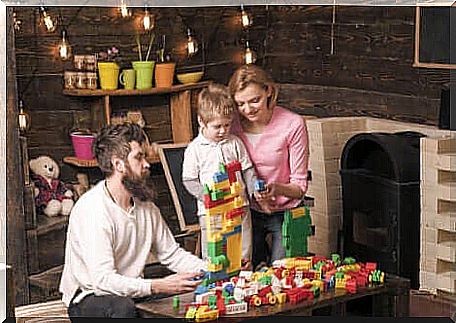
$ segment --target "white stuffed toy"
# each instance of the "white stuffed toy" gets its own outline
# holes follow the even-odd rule
[[[73,192],[67,188],[63,182],[58,179],[59,175],[59,166],[53,159],[48,156],[40,156],[35,159],[30,160],[29,163],[30,168],[33,173],[31,176],[35,187],[35,204],[38,214],[43,213],[51,218],[60,214],[65,215],[69,215],[74,204],[73,197]]]

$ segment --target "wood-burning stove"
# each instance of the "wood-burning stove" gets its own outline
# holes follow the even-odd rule
[[[344,256],[352,256],[363,262],[368,261],[377,262],[381,270],[405,277],[410,278],[412,288],[418,288],[419,282],[420,222],[420,138],[424,135],[414,132],[403,132],[394,134],[380,133],[364,133],[353,136],[345,145],[341,158],[341,169],[343,208],[343,226],[341,252]]]

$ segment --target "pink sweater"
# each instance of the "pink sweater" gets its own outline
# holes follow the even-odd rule
[[[307,191],[307,176],[309,151],[307,129],[303,117],[284,108],[275,106],[271,120],[262,133],[257,144],[253,147],[245,135],[238,120],[233,123],[232,132],[240,137],[244,143],[251,159],[255,167],[258,177],[264,180],[268,183],[274,182],[283,183],[294,183],[300,186],[304,193]],[[282,196],[277,196],[276,201],[278,211],[297,206],[301,200],[292,199]]]

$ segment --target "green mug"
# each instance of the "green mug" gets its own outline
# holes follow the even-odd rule
[[[153,71],[154,69],[155,61],[136,61],[132,62],[132,63],[134,71],[135,69],[136,75],[136,88],[139,89],[147,89],[152,88]]]
[[[119,77],[119,82],[123,85],[125,89],[134,89],[135,85],[136,74],[134,69],[126,69],[122,71]]]

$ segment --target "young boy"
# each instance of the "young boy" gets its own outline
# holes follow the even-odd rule
[[[253,166],[244,145],[240,139],[229,133],[234,113],[237,109],[234,101],[231,97],[227,87],[219,84],[210,84],[207,88],[203,89],[198,96],[198,121],[200,128],[199,134],[188,146],[184,155],[182,179],[184,185],[189,192],[198,199],[198,213],[201,232],[202,259],[207,258],[207,252],[205,214],[205,208],[203,202],[203,185],[211,181],[212,177],[219,169],[220,162],[226,164],[235,160],[240,162],[244,183],[242,183],[245,215],[242,220],[242,262],[246,265],[250,263],[252,254],[251,220],[248,196],[254,195],[254,185],[256,178]]]

